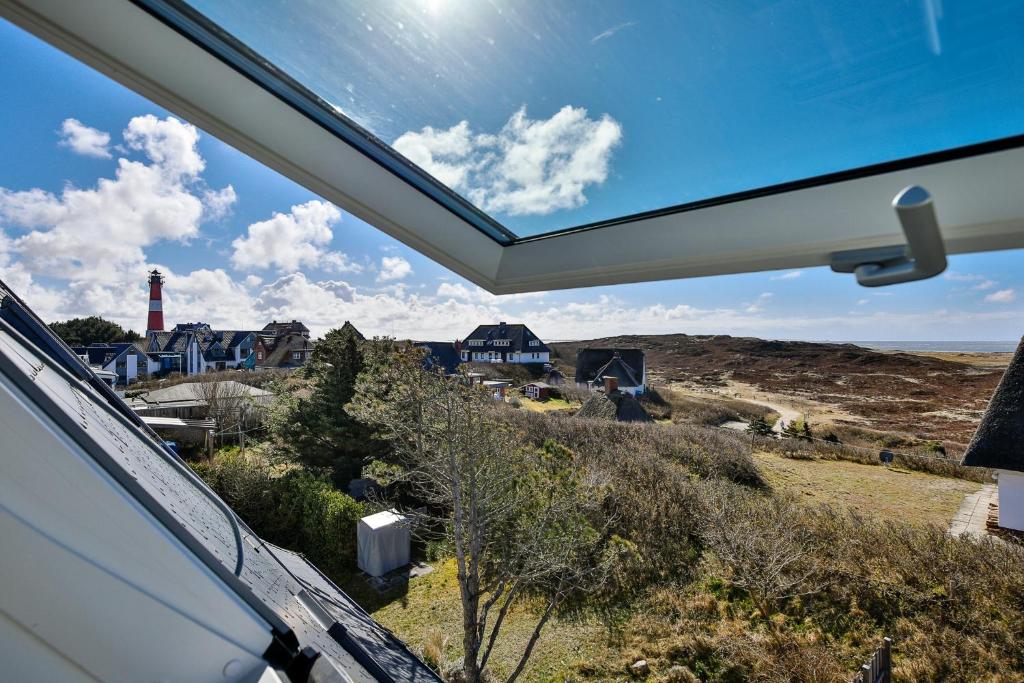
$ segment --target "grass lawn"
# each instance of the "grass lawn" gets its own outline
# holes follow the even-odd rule
[[[820,460],[795,460],[768,453],[756,453],[754,457],[771,486],[777,489],[795,492],[808,502],[834,504],[853,508],[866,515],[923,524],[930,523],[947,526],[958,509],[965,495],[979,490],[982,484],[900,469],[842,461]]]
[[[576,411],[581,405],[575,402],[571,403],[562,398],[551,398],[546,401],[539,401],[527,398],[522,398],[520,404],[523,408],[537,412],[564,411]]]
[[[449,660],[461,656],[461,611],[454,559],[435,563],[435,572],[410,582],[407,592],[388,603],[369,610],[377,620],[393,631],[417,653],[432,631],[440,631],[447,639],[446,654]],[[556,619],[548,623],[520,680],[527,681],[561,681],[578,670],[579,666],[605,653],[607,631],[597,624]],[[537,621],[537,615],[526,609],[520,609],[507,616],[488,668],[502,680],[514,669]]]
[[[808,503],[824,502],[856,508],[867,515],[882,516],[913,523],[948,525],[966,493],[976,492],[980,484],[909,471],[841,461],[796,461],[772,454],[757,453],[755,459],[773,488],[797,492]],[[656,671],[650,680],[657,680],[668,668],[673,641],[684,636],[662,618],[648,619],[641,613],[630,619],[626,630],[615,640],[606,628],[594,620],[553,619],[547,626],[520,681],[629,680],[626,667],[641,655],[649,660]],[[437,632],[446,637],[446,658],[453,662],[461,651],[461,613],[453,559],[435,563],[435,572],[412,581],[402,593],[380,596],[366,588],[361,579],[355,578],[343,587],[418,654],[423,643],[435,640]],[[536,623],[536,611],[523,608],[509,614],[488,669],[500,681],[514,668]],[[741,630],[748,627],[723,615],[716,617],[705,638],[720,630]],[[671,600],[714,602],[699,589],[697,596],[683,591]]]

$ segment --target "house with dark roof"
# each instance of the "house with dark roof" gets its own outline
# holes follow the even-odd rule
[[[272,368],[291,369],[302,367],[311,359],[315,344],[305,334],[294,332],[289,332],[275,337],[269,337],[261,335],[261,345],[265,350],[265,355],[262,361],[257,361],[256,365],[258,369]]]
[[[190,375],[219,370],[252,368],[256,366],[255,351],[258,332],[246,330],[214,330],[207,323],[180,323],[169,331],[149,332],[143,346],[154,367],[154,373],[163,374],[170,372],[179,372]]]
[[[617,382],[618,390],[633,395],[643,394],[646,388],[646,367],[644,350],[634,348],[582,348],[577,350],[575,381],[578,386],[592,390],[604,386],[604,377],[614,377]]]
[[[465,362],[522,363],[549,363],[550,348],[524,324],[509,324],[500,321],[498,324],[480,325],[460,343],[460,361]]]
[[[291,369],[302,367],[310,360],[317,342],[310,339],[310,331],[302,322],[294,321],[281,323],[275,321],[267,325],[255,335],[254,346],[253,367],[260,369],[274,368]],[[361,342],[366,338],[348,320],[341,328],[350,332]]]
[[[989,468],[997,471],[998,501],[998,522],[1000,527],[1024,532],[1024,339],[1022,339],[996,390],[966,451],[962,461],[962,465]]]
[[[445,342],[427,341],[425,342],[413,342],[413,346],[426,351],[423,361],[424,369],[431,370],[437,370],[449,376],[456,373],[461,362],[460,342]]]
[[[648,422],[652,420],[635,395],[618,390],[615,377],[608,376],[600,389],[589,398],[576,413],[576,418],[599,419],[627,422]]]
[[[111,344],[95,343],[85,347],[73,347],[73,351],[90,366],[116,375],[116,384],[126,386],[148,375],[148,357],[133,343],[115,343]]]
[[[275,320],[263,327],[262,332],[276,337],[291,333],[302,335],[308,339],[310,336],[310,330],[302,322],[295,320],[288,322],[279,322]]]

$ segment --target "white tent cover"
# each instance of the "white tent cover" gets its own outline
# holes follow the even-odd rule
[[[357,525],[358,567],[371,576],[377,577],[410,563],[411,535],[407,519],[392,510],[381,512],[362,518]]]

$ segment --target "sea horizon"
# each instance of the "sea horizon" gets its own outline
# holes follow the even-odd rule
[[[892,340],[868,341],[862,340],[840,341],[834,343],[847,343],[875,350],[906,351],[917,351],[979,353],[1014,352],[1020,340],[984,340],[980,341],[950,340]]]

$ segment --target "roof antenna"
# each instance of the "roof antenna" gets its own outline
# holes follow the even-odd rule
[[[905,188],[893,198],[892,205],[896,212],[907,240],[907,245],[901,245],[844,251],[832,254],[831,267],[834,272],[854,273],[859,284],[870,287],[881,286],[926,279],[945,271],[947,264],[945,248],[939,228],[931,195],[926,189],[916,185]]]

